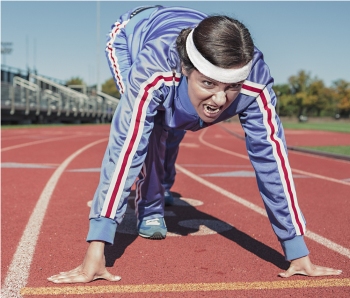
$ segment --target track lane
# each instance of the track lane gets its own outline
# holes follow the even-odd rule
[[[190,197],[206,201],[204,205],[186,212],[182,211],[180,207],[171,209],[177,213],[177,218],[170,217],[166,218],[169,231],[182,233],[184,237],[169,237],[164,241],[148,241],[136,236],[117,233],[116,239],[117,245],[107,250],[107,259],[111,272],[122,275],[122,280],[113,288],[113,284],[107,286],[120,292],[122,285],[128,288],[131,297],[143,297],[148,294],[138,290],[142,283],[144,288],[152,288],[156,291],[154,284],[164,284],[163,289],[157,289],[167,296],[172,293],[167,291],[171,286],[166,286],[175,281],[183,286],[181,296],[186,297],[199,297],[204,294],[194,286],[191,291],[185,292],[186,285],[191,282],[201,282],[210,287],[211,283],[218,282],[246,281],[249,288],[250,283],[258,280],[271,281],[281,280],[273,273],[282,270],[275,267],[284,265],[283,257],[279,254],[281,250],[273,236],[267,220],[256,214],[250,214],[246,212],[246,208],[227,200],[218,198],[216,192],[206,190],[199,184],[189,182],[187,178],[180,173],[174,189],[180,189]],[[74,218],[67,220],[73,214],[66,214],[67,210],[59,206],[59,202],[50,205],[47,218],[51,218],[44,226],[42,238],[38,243],[38,250],[36,254],[36,263],[56,265],[51,270],[67,270],[77,265],[81,260],[82,256],[81,252],[86,250],[86,245],[81,238],[85,236],[86,226],[86,220],[81,221],[81,216],[87,208],[83,199],[79,198],[79,204],[72,206],[74,211]],[[193,229],[183,229],[179,231],[178,221],[193,218],[219,218],[234,225],[235,230],[214,236],[192,237],[188,234]],[[43,287],[43,277],[51,274],[50,267],[34,267],[26,289],[27,293],[36,293],[37,288]],[[106,287],[106,281],[95,281],[83,297],[94,297],[104,293],[102,297],[113,297],[113,294],[107,294],[101,289]],[[60,285],[58,290],[72,297],[79,292],[82,287],[78,285]],[[84,173],[84,181],[77,181],[75,187],[79,188],[93,180],[93,173]],[[231,296],[232,292],[223,290],[216,296],[214,289],[207,293],[208,297],[226,297],[222,294]],[[72,174],[60,181],[62,190],[70,186]],[[45,243],[46,239],[54,233],[61,243]],[[46,281],[47,290],[42,292],[47,294],[53,285]],[[235,214],[222,212],[222,207],[229,210],[235,210]],[[51,251],[50,257],[40,252],[45,250]],[[58,216],[54,226],[51,219],[54,215]],[[270,293],[265,297],[273,297],[275,292],[270,289]],[[75,199],[73,194],[67,199]],[[251,268],[261,268],[258,272]],[[273,264],[271,258],[277,258]],[[323,285],[320,279],[318,286]],[[67,247],[67,243],[73,244]],[[122,254],[123,258],[117,258]],[[326,283],[328,279],[322,282]]]
[[[2,200],[1,228],[3,248],[2,246],[1,278],[2,284],[16,248],[26,224],[43,189],[48,179],[65,157],[71,154],[71,150],[75,150],[80,144],[97,138],[91,134],[95,130],[94,126],[87,126],[82,128],[66,129],[60,128],[59,132],[52,128],[26,129],[24,131],[27,138],[32,138],[37,135],[41,136],[64,135],[73,135],[73,139],[70,140],[68,146],[66,140],[38,145],[2,152],[2,180],[2,188],[1,192]],[[22,135],[21,129],[3,130],[1,135]],[[108,136],[108,126],[105,126],[104,132],[101,126],[96,132],[99,136],[104,135],[104,137]],[[83,136],[77,138],[76,135]]]
[[[122,246],[113,247],[109,250],[111,271],[123,276],[122,284],[135,290],[138,284],[153,285],[160,281],[165,286],[179,281],[184,286],[190,282],[205,282],[209,287],[212,282],[228,281],[231,287],[234,282],[239,281],[251,283],[258,280],[266,282],[281,280],[271,273],[279,271],[278,266],[283,266],[283,260],[276,264],[270,263],[267,256],[282,253],[279,246],[273,235],[267,219],[247,212],[245,207],[219,196],[216,192],[206,190],[202,185],[190,182],[187,177],[179,173],[174,190],[193,198],[204,201],[204,205],[184,212],[180,207],[171,207],[177,216],[171,216],[166,218],[169,229],[176,233],[179,220],[189,220],[194,217],[215,218],[234,226],[237,230],[210,236],[194,237],[188,234],[192,230],[181,228],[182,237],[168,237],[165,241],[155,242],[142,239],[133,235],[117,234],[117,239]],[[95,172],[86,173],[70,172],[77,168],[99,168],[105,145],[101,144],[95,148],[87,151],[74,160],[63,174],[53,195],[38,243],[26,288],[45,286],[49,289],[53,286],[44,279],[57,269],[69,269],[81,261],[82,253],[86,248],[85,237],[87,230],[86,222],[88,211],[86,204],[87,197],[91,198],[96,186],[99,174]],[[209,169],[213,172],[225,171],[227,158],[197,144],[198,134],[188,133],[180,149],[179,164],[195,171],[198,175],[207,174]],[[272,290],[271,286],[264,292],[266,298],[293,294],[320,296],[336,292],[340,298],[347,288],[330,286],[322,289],[322,280],[326,283],[331,279],[321,278],[315,289],[308,288],[297,290]],[[316,261],[334,267],[338,264],[343,269],[343,258],[318,244],[308,241],[312,251],[317,250]],[[232,290],[215,291],[213,288],[210,292],[191,291],[183,293],[182,297],[227,297],[232,296]],[[257,192],[252,191],[257,188],[254,178],[236,178],[241,186],[245,182],[249,182],[247,187],[256,198],[261,201]],[[234,156],[235,170],[251,168],[249,161]],[[262,290],[251,290],[247,291],[236,290],[238,297],[261,295]],[[254,243],[266,253],[261,255],[258,251],[249,251],[249,247],[253,247]],[[105,286],[106,282],[98,281],[91,286],[96,290],[98,285]],[[344,274],[338,280],[346,284],[348,275]],[[125,294],[125,297],[139,297],[140,291],[133,294]],[[222,179],[215,177],[205,177],[216,183]],[[72,298],[77,287],[63,287],[72,292]],[[173,293],[165,289],[162,293],[171,298]],[[190,167],[194,160],[202,166]],[[213,136],[216,145],[219,138],[216,132]],[[146,291],[141,297],[154,297]],[[296,277],[295,280],[303,282],[304,277]],[[103,297],[114,297],[114,294],[107,294]],[[47,264],[54,264],[55,268],[49,268]],[[251,268],[261,268],[255,273]],[[210,256],[222,256],[211,260]],[[62,259],[63,250],[67,256]],[[321,257],[328,255],[326,261]],[[233,214],[225,211],[234,210]],[[242,153],[246,150],[243,145]],[[158,261],[161,253],[161,262]],[[161,252],[167,252],[164,256]]]
[[[1,261],[1,283],[2,285],[6,275],[16,248],[19,242],[24,229],[26,225],[43,188],[44,188],[47,181],[47,177],[51,176],[55,169],[32,170],[34,169],[2,169],[1,209],[1,236],[2,240]],[[21,171],[20,175],[17,173]]]
[[[313,177],[330,181],[331,180],[334,182],[350,186],[350,181],[346,181],[346,179],[350,178],[350,171],[339,171],[339,167],[350,166],[350,161],[337,159],[315,155],[289,150],[288,153],[290,162],[293,166],[293,171],[299,174],[307,175]],[[240,126],[231,124],[220,124],[219,126],[223,129],[223,133],[218,133],[213,137],[218,138],[224,138],[224,134],[228,137],[226,133],[230,134],[230,132],[238,136],[242,142],[241,146],[236,147],[238,142],[235,142],[235,148],[225,149],[230,143],[222,143],[221,147],[215,146],[215,143],[208,143],[207,146],[211,146],[213,149],[248,159],[248,157],[245,149],[244,134],[242,129]],[[329,137],[328,143],[323,145],[331,145],[335,142],[339,142],[345,144],[350,144],[350,134],[340,133],[335,133],[336,137]],[[328,139],[323,137],[323,132],[315,132],[317,133],[308,132],[307,137],[315,142],[314,137],[318,135],[323,139]],[[286,138],[289,146],[289,130],[286,130]],[[319,167],[319,162],[323,163],[324,167]],[[199,138],[202,143],[206,143],[203,139]],[[299,144],[295,140],[293,144]],[[237,151],[238,148],[239,154]],[[316,144],[318,144],[316,140]]]
[[[294,179],[296,186],[299,204],[304,211],[307,221],[307,228],[315,233],[319,233],[323,236],[343,246],[348,247],[350,242],[350,235],[344,232],[350,224],[350,217],[346,215],[346,211],[349,211],[348,196],[350,183],[330,177],[321,176],[316,173],[310,173],[310,175],[306,175],[308,173],[293,168],[293,163],[291,162]],[[208,130],[202,132],[199,137],[200,142],[220,152],[240,158],[247,161],[249,156],[239,154],[242,148],[236,147],[230,150],[226,149],[229,145],[225,138],[218,138],[217,131],[212,133]],[[263,207],[262,201],[257,191],[257,187],[252,185],[254,190],[248,189],[243,181],[236,183],[242,186],[238,190],[234,189],[233,192],[244,197],[248,196],[250,201],[254,202],[258,206]],[[329,167],[333,166],[334,170],[350,177],[350,163],[345,161],[328,164],[323,165]],[[230,179],[240,180],[236,178],[216,178],[215,184],[228,189]],[[321,168],[319,163],[317,157],[313,161]],[[309,164],[313,158],[308,157]],[[304,175],[295,175],[295,173],[303,173]],[[216,145],[212,145],[215,139]],[[333,226],[338,228],[329,229]],[[256,180],[250,176],[251,180]],[[241,180],[246,179],[250,178],[241,178]],[[346,252],[347,256],[350,253]]]
[[[18,245],[10,265],[1,291],[2,295],[9,296],[15,295],[26,285],[34,252],[36,247],[39,234],[44,217],[53,192],[60,177],[71,161],[84,151],[97,144],[106,141],[106,139],[95,141],[87,145],[76,151],[66,159],[63,162],[55,171],[45,186],[33,211],[29,219]]]

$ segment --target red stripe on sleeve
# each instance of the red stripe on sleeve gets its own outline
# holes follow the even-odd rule
[[[264,108],[267,113],[267,118],[268,126],[269,126],[271,130],[271,134],[269,136],[270,138],[276,146],[278,156],[281,161],[281,163],[284,175],[285,180],[287,185],[287,189],[290,197],[291,204],[296,222],[302,235],[304,234],[304,231],[297,212],[295,204],[295,198],[292,191],[292,188],[286,165],[286,162],[282,153],[281,145],[280,144],[275,138],[275,128],[272,122],[272,112],[270,108],[268,107],[268,103],[264,93],[262,92],[260,96],[264,105]]]
[[[122,162],[111,197],[108,206],[105,217],[110,217],[119,187],[120,187],[122,179],[125,173],[126,166],[130,156],[132,149],[135,144],[135,141],[139,133],[139,128],[142,117],[142,111],[149,94],[149,90],[153,87],[162,79],[169,82],[169,77],[157,76],[154,81],[149,84],[144,88],[144,92],[139,103],[136,117],[135,124],[131,139],[129,143]],[[170,81],[172,81],[174,77],[170,77]]]
[[[242,88],[248,90],[252,92],[253,92],[259,93],[263,90],[255,87],[254,87],[244,84],[243,83]]]

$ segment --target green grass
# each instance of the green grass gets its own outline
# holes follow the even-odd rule
[[[350,146],[300,146],[303,148],[319,151],[324,152],[338,154],[343,155],[350,156]]]
[[[283,121],[283,127],[286,129],[299,129],[304,130],[302,129],[313,130],[317,130],[330,131],[341,132],[350,133],[350,122],[309,122],[303,123]]]
[[[322,121],[322,119],[311,119],[311,121],[304,123],[293,121],[289,121],[287,118],[282,121],[284,129],[310,130],[328,131],[346,133],[350,133],[350,121],[332,121],[328,120]],[[300,146],[304,148],[324,152],[338,154],[348,156],[350,156],[350,146]],[[344,134],[344,137],[350,137],[350,136]]]

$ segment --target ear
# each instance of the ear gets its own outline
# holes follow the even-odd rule
[[[181,70],[183,75],[187,77],[188,77],[188,73],[185,68],[182,62],[181,66]]]

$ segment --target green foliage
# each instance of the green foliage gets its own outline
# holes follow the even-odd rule
[[[113,79],[114,78],[111,78],[105,82],[102,86],[102,92],[103,92],[114,97],[119,98],[120,98],[120,94],[117,88],[116,87],[115,83]]]
[[[326,87],[323,82],[323,81],[316,78],[312,78],[310,74],[302,70],[297,75],[289,77],[288,84],[278,85],[274,85],[274,90],[278,98],[277,111],[280,116],[292,116],[299,117],[300,115],[311,116],[334,116],[338,114],[342,117],[346,118],[350,117],[350,83],[346,82],[343,80],[336,81],[331,88]]]
[[[73,77],[67,81],[66,83],[67,87],[69,85],[85,85],[84,80],[79,77]]]
[[[335,104],[336,110],[340,115],[345,116],[350,114],[350,83],[343,80],[339,80],[335,82],[334,81],[333,88],[335,96]]]
[[[291,93],[291,91],[288,84],[284,84],[282,85],[275,85],[273,88],[276,94],[278,99],[277,104],[277,110],[278,114],[282,116],[286,116],[290,117],[296,114],[297,114],[297,108],[294,104],[294,98]]]

